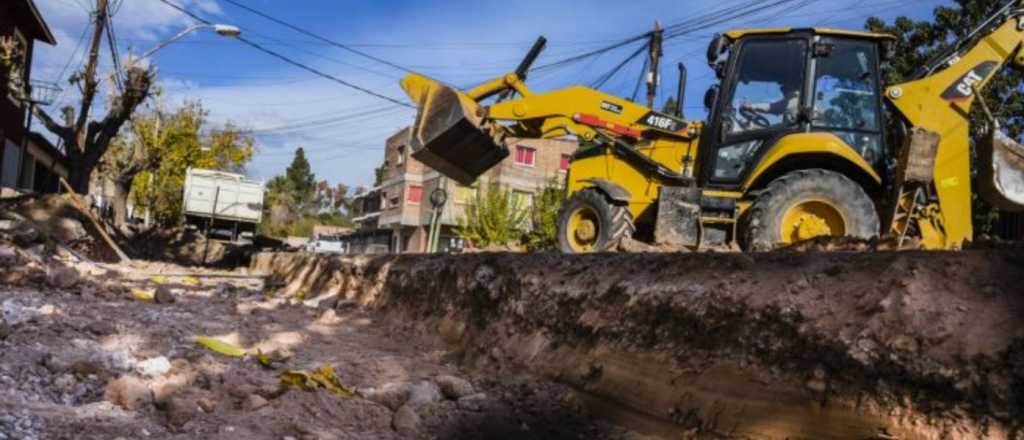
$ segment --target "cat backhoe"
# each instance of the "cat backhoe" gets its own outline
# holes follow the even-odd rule
[[[971,149],[978,160],[975,186],[982,197],[1001,210],[1024,210],[1024,147],[1003,134],[979,92],[1003,67],[1024,68],[1024,1],[1008,4],[925,66],[907,83],[884,85],[880,69],[896,42],[892,35],[818,28],[734,30],[714,36],[706,56],[719,81],[706,93],[707,121],[684,121],[681,111],[660,112],[634,102],[581,86],[540,93],[528,88],[524,80],[545,42],[542,37],[515,71],[464,91],[414,73],[400,83],[419,109],[408,140],[414,157],[456,181],[467,185],[508,156],[511,141],[524,138],[576,138],[580,144],[566,177],[566,199],[558,219],[558,241],[563,252],[578,253],[612,250],[626,237],[657,244],[697,248],[713,245],[737,246],[756,251],[819,237],[891,238],[903,246],[957,250],[973,239]],[[971,106],[977,101],[986,118],[983,141],[969,141]]]

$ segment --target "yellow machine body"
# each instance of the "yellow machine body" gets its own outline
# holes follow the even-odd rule
[[[412,130],[412,155],[458,181],[466,184],[509,155],[504,138],[555,138],[573,136],[581,142],[581,149],[574,155],[566,182],[567,197],[589,189],[601,191],[616,205],[624,207],[637,226],[660,227],[659,209],[665,209],[664,194],[683,194],[678,206],[711,203],[719,212],[711,214],[701,211],[698,228],[723,224],[735,230],[760,193],[782,173],[808,168],[832,170],[861,185],[880,206],[895,205],[895,214],[881,213],[889,222],[880,226],[879,235],[913,235],[927,249],[957,249],[972,238],[969,127],[968,114],[976,93],[1005,63],[1023,64],[1021,20],[1013,16],[960,53],[955,63],[915,81],[884,88],[885,97],[912,128],[937,134],[933,174],[916,185],[901,168],[891,185],[895,193],[883,192],[884,177],[856,149],[834,133],[826,131],[791,132],[779,137],[761,151],[737,186],[722,188],[706,182],[707,152],[710,128],[704,121],[685,121],[621,98],[580,86],[534,94],[514,72],[463,92],[421,75],[410,74],[401,83],[420,110]],[[828,218],[812,223],[805,220],[815,212],[813,199],[782,216],[804,222],[802,231],[828,230]],[[879,44],[894,37],[888,35],[815,28],[814,35],[860,39]],[[790,35],[791,29],[733,30],[722,35],[734,42],[753,37]],[[963,95],[951,100],[946,91],[959,88]],[[845,216],[843,209],[822,216]],[[485,104],[486,100],[497,95],[501,98]],[[906,157],[898,167],[908,167]]]

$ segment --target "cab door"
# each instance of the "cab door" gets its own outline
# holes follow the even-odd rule
[[[860,154],[882,177],[886,175],[886,156],[884,147],[881,81],[879,66],[878,44],[874,41],[831,37],[821,37],[815,42],[813,75],[812,118],[812,130],[832,132]]]
[[[803,109],[807,107],[809,35],[792,34],[787,36],[745,38],[733,46],[721,93],[712,112],[708,143],[712,148],[703,149],[701,178],[705,186],[724,188],[737,188],[766,148],[783,135],[807,130],[807,118]]]

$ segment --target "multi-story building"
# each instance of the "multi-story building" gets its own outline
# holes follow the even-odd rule
[[[397,253],[425,252],[434,209],[430,195],[439,188],[445,190],[448,199],[441,210],[440,246],[442,250],[459,241],[454,230],[477,191],[494,183],[508,189],[521,208],[528,209],[532,207],[535,195],[553,179],[562,184],[569,165],[570,155],[577,149],[578,143],[574,140],[541,140],[533,139],[509,140],[510,156],[479,178],[472,187],[466,187],[444,177],[411,156],[409,145],[409,129],[405,128],[386,140],[382,183],[364,198],[364,205],[376,205],[377,211],[364,212],[357,220],[365,230],[384,230],[389,232],[388,250]]]
[[[30,73],[35,41],[41,41],[53,45],[57,42],[32,0],[6,0],[0,3],[0,193],[11,192],[13,188],[32,190],[35,182],[25,180],[27,176],[32,176],[36,163],[29,154],[28,132],[26,126],[28,107],[24,96],[29,93]]]

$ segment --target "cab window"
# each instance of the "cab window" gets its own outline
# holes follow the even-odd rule
[[[822,50],[816,50],[812,122],[815,128],[833,132],[861,154],[867,162],[878,167],[882,163],[881,126],[876,46],[873,42],[847,40],[832,38],[823,38],[818,44]]]
[[[807,40],[803,39],[767,39],[747,41],[742,44],[735,67],[736,81],[722,111],[722,125],[723,137],[716,151],[710,177],[712,181],[725,182],[734,182],[742,177],[759,154],[766,142],[783,131],[795,129],[800,123],[800,110],[806,75]]]
[[[728,111],[731,121],[729,132],[735,134],[762,129],[775,128],[795,124],[798,119],[799,108],[804,81],[806,41],[795,40],[771,40],[746,42],[742,47],[736,73],[737,80]]]

